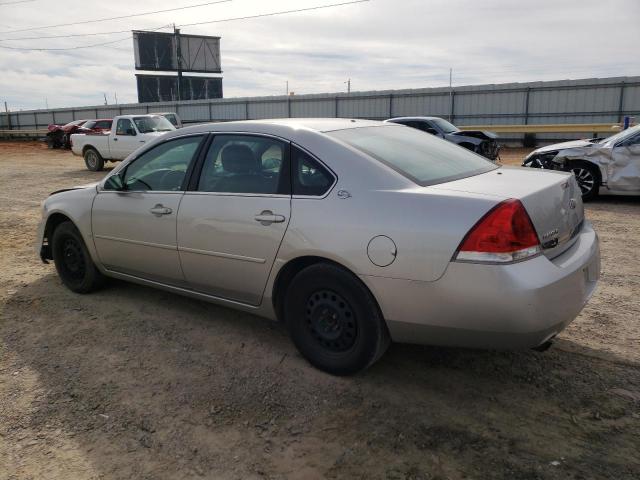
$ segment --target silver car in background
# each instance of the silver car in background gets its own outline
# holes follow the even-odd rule
[[[399,124],[347,119],[286,119],[198,125],[174,131],[133,153],[100,183],[54,193],[43,202],[43,218],[39,228],[38,249],[43,261],[53,259],[63,284],[79,294],[93,291],[108,276],[156,287],[284,321],[297,348],[314,366],[335,374],[351,374],[367,367],[382,355],[390,341],[484,348],[528,348],[545,345],[576,317],[595,290],[600,268],[598,237],[584,215],[579,187],[571,173],[502,167],[448,142]]]

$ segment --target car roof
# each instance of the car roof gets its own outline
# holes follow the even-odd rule
[[[378,121],[342,118],[284,118],[280,119],[272,119],[239,121],[198,124],[187,128],[184,132],[228,131],[249,132],[271,134],[287,136],[294,136],[295,132],[300,131],[326,132],[356,128],[371,127],[389,126],[389,124]]]
[[[441,117],[429,116],[410,116],[406,117],[396,117],[385,120],[385,122],[391,122],[403,120],[430,120],[441,119]]]

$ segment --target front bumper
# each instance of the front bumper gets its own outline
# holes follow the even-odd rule
[[[361,276],[378,301],[393,340],[398,342],[467,347],[509,349],[528,348],[538,346],[562,331],[580,312],[594,292],[600,272],[600,258],[598,238],[590,223],[586,221],[573,246],[559,256],[551,260],[542,255],[522,262],[509,265],[492,265],[452,262],[439,280],[432,282],[420,282],[382,277]]]

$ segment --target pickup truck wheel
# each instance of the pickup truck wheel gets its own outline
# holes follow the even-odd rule
[[[102,171],[104,167],[104,160],[98,152],[98,151],[93,148],[87,148],[84,153],[84,157],[85,163],[88,169],[92,171]]]
[[[284,303],[284,319],[294,343],[303,356],[316,367],[334,375],[349,375],[365,369],[376,361],[386,350],[390,342],[390,338],[385,322],[373,297],[366,287],[355,276],[337,266],[323,263],[309,266],[298,273],[293,279],[285,294]]]
[[[51,239],[52,254],[57,272],[65,286],[76,293],[88,293],[102,286],[105,277],[99,271],[93,262],[80,233],[72,222],[66,221],[56,226]]]

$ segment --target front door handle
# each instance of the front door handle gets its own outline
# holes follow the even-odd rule
[[[161,204],[156,204],[154,207],[149,210],[149,212],[159,217],[163,215],[167,215],[172,213],[172,209],[167,207],[165,207]]]
[[[285,221],[285,216],[276,214],[269,210],[265,210],[258,214],[254,218],[255,220],[266,226],[275,223],[281,223]]]
[[[142,143],[145,143],[145,140],[141,140],[138,142]]]
[[[113,138],[114,143],[116,141],[118,141],[118,138]]]

